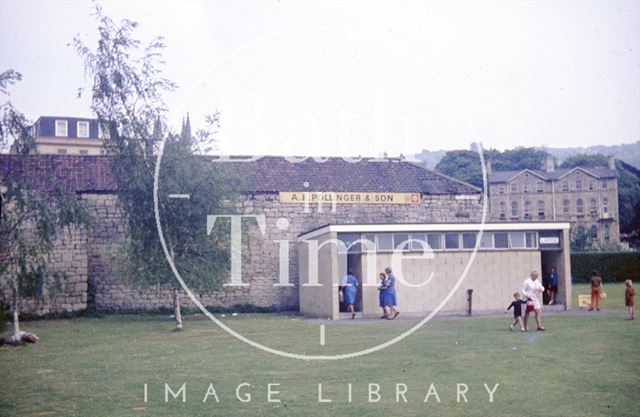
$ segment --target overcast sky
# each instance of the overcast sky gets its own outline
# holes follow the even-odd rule
[[[194,126],[202,125],[204,115],[218,109],[222,111],[222,129],[219,134],[220,150],[225,153],[258,154],[343,155],[410,154],[420,150],[467,148],[473,140],[498,149],[543,145],[557,147],[628,143],[640,140],[640,1],[624,1],[460,1],[390,2],[156,1],[101,1],[105,13],[115,19],[127,18],[140,22],[137,36],[145,42],[160,34],[167,40],[165,75],[180,86],[168,99],[174,127],[188,111]],[[70,45],[76,34],[93,47],[97,38],[90,1],[16,1],[0,0],[0,71],[11,67],[23,73],[23,81],[12,91],[11,102],[33,119],[41,115],[91,116],[88,97],[77,98],[77,88],[87,86],[81,61]]]

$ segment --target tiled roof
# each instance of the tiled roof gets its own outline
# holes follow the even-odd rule
[[[0,159],[0,181],[8,175],[19,175],[36,188],[50,190],[56,187],[60,187],[65,191],[70,193],[93,192],[113,192],[117,188],[111,174],[111,158],[106,156],[56,155],[33,155],[25,158],[14,155],[1,154]]]
[[[528,170],[506,171],[496,171],[489,175],[489,183],[494,183],[507,182],[518,175],[526,171],[527,171],[546,180],[555,180],[559,179],[575,169],[579,169],[599,179],[617,178],[618,176],[617,171],[606,167],[577,167],[575,168],[557,168],[552,172],[548,172],[541,170]]]
[[[224,162],[245,175],[244,192],[253,193],[271,193],[280,191],[391,192],[419,192],[423,194],[479,194],[480,190],[470,185],[403,160],[387,159],[380,162],[374,162],[370,159],[363,159],[358,162],[348,162],[341,158],[329,158],[324,162],[317,162],[311,159],[296,163],[290,162],[282,157],[267,156],[250,162],[237,162],[243,158],[233,158],[231,162]],[[36,155],[21,159],[13,155],[0,155],[0,176],[21,173],[39,187],[49,187],[59,183],[67,192],[113,192],[116,188],[110,169],[111,158],[107,156],[53,155]]]
[[[419,192],[423,194],[477,194],[481,191],[473,186],[427,169],[419,165],[403,160],[396,159],[374,160],[370,158],[363,158],[357,162],[349,162],[342,158],[334,157],[318,162],[311,158],[296,163],[290,162],[282,157],[267,156],[251,162],[229,162],[237,166],[246,165],[243,170],[247,175],[246,184],[247,192],[266,193],[282,191],[361,192]]]

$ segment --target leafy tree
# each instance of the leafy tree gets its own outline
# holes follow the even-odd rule
[[[0,172],[0,183],[2,187],[0,198],[0,279],[11,284],[11,294],[13,330],[8,342],[14,344],[20,343],[24,338],[24,332],[20,331],[19,313],[21,297],[25,295],[37,295],[39,287],[43,287],[49,279],[57,275],[49,269],[49,256],[56,238],[65,228],[75,226],[80,227],[89,225],[91,220],[88,210],[74,195],[67,194],[50,178],[45,186],[35,186],[20,167],[34,150],[35,140],[29,133],[30,124],[24,115],[7,101],[0,109],[0,148],[4,148],[13,140],[13,149],[18,153],[3,159],[4,163]],[[0,92],[4,95],[8,95],[8,87],[21,79],[21,74],[10,69],[0,74]]]
[[[132,36],[138,23],[123,19],[119,24],[103,14],[98,5],[95,12],[100,36],[95,51],[88,47],[79,39],[75,39],[76,51],[84,58],[86,73],[92,80],[92,109],[110,132],[110,138],[106,143],[107,151],[113,156],[112,171],[117,184],[119,202],[127,219],[129,236],[123,247],[124,255],[121,264],[128,283],[145,287],[161,285],[171,286],[177,331],[182,328],[178,283],[170,269],[161,246],[156,225],[153,201],[154,174],[157,147],[168,109],[162,97],[163,93],[174,89],[176,85],[161,76],[161,56],[165,46],[161,38],[156,39],[142,50],[140,42]],[[239,188],[239,176],[232,175],[222,164],[212,164],[198,153],[212,144],[211,130],[201,130],[192,138],[190,128],[181,135],[167,134],[160,178],[159,203],[165,239],[170,256],[191,288],[199,290],[214,290],[220,288],[228,264],[228,231],[219,230],[207,236],[205,229],[207,215],[232,212],[234,197],[233,190]],[[218,126],[220,115],[216,113],[207,119],[209,128]],[[189,200],[168,199],[170,193],[189,194]]]

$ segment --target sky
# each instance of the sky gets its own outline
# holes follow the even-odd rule
[[[171,126],[178,130],[183,116],[189,113],[193,128],[203,127],[205,116],[219,110],[222,118],[217,140],[222,154],[343,155],[410,155],[424,149],[468,149],[473,142],[481,142],[484,148],[506,149],[521,146],[567,147],[629,143],[640,140],[640,1],[426,1],[422,2],[382,1],[131,1],[100,1],[105,13],[116,20],[125,18],[140,22],[135,36],[145,43],[160,35],[166,41],[164,75],[178,84],[178,90],[166,96]],[[91,117],[90,98],[86,93],[78,98],[78,88],[88,88],[82,61],[71,45],[75,36],[91,47],[96,45],[97,33],[92,1],[18,1],[0,0],[0,71],[11,68],[23,73],[23,80],[11,90],[11,102],[34,121],[39,115]]]

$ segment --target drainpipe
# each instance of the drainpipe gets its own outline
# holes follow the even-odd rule
[[[471,316],[472,314],[472,299],[473,289],[467,289],[468,297],[467,302],[468,300],[468,316]]]

